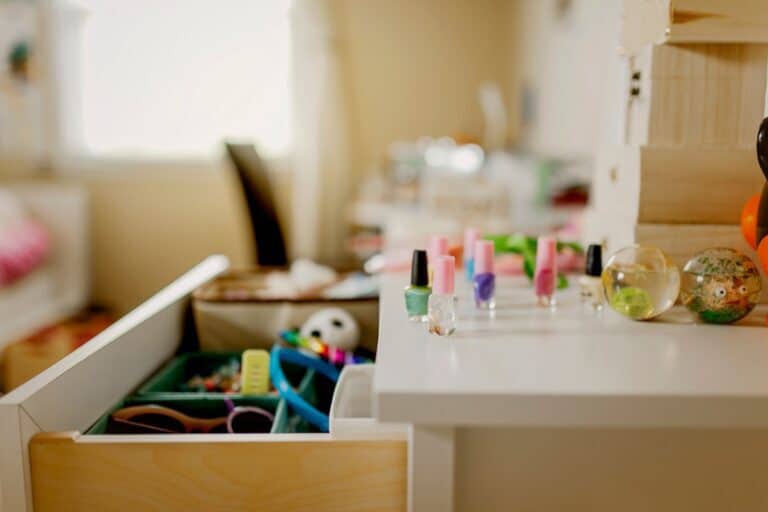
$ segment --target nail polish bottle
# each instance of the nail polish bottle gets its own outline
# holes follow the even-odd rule
[[[492,241],[486,240],[479,240],[475,242],[474,251],[474,257],[475,273],[473,279],[475,306],[480,309],[492,309],[496,306],[494,298],[495,292],[494,253],[494,245]]]
[[[437,258],[440,256],[449,254],[449,242],[447,237],[435,235],[430,238],[428,249],[429,266],[433,266]]]
[[[427,254],[425,250],[413,250],[410,285],[405,288],[404,294],[406,311],[410,320],[415,321],[426,321],[428,308],[428,300],[431,293],[427,269]]]
[[[467,281],[472,282],[473,280],[475,269],[475,262],[474,251],[475,243],[478,239],[479,235],[477,230],[473,228],[467,228],[464,233],[463,262],[465,273]]]
[[[434,264],[434,271],[432,291],[428,301],[428,328],[430,333],[442,336],[447,336],[455,333],[456,323],[456,304],[454,292],[455,268],[455,259],[451,256],[439,256]]]
[[[600,245],[592,244],[587,248],[585,274],[579,278],[580,289],[580,296],[583,304],[591,306],[595,310],[602,309],[604,301],[604,293],[601,275],[603,267],[602,262],[602,249]]]
[[[555,305],[554,294],[557,277],[556,244],[555,238],[548,236],[540,236],[537,243],[536,266],[534,276],[534,284],[537,301],[540,306],[549,307]]]
[[[434,235],[430,239],[428,249],[428,259],[429,279],[431,283],[435,265],[435,263],[440,256],[447,255],[449,254],[449,243],[447,237]]]

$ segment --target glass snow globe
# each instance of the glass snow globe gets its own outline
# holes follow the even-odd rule
[[[742,318],[752,311],[759,301],[762,287],[761,277],[755,263],[746,255],[736,250],[728,248],[710,248],[696,254],[684,265],[681,292],[681,302],[703,322],[722,324],[734,322]]]
[[[613,254],[606,264],[601,277],[605,291],[607,303],[616,311],[635,320],[647,320],[659,316],[674,305],[680,289],[680,276],[678,268],[664,252],[654,247],[634,245],[620,250]]]

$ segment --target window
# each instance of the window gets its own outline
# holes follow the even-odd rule
[[[291,138],[289,0],[186,0],[179,2],[148,0],[77,0],[78,16],[59,16],[59,30],[55,31],[54,41],[64,38],[54,51],[57,60],[56,83],[63,150],[70,155],[101,158],[154,159],[211,158],[220,152],[223,138],[252,139],[266,157],[280,156],[289,149]]]

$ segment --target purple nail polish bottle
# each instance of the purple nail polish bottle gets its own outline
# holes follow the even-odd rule
[[[474,254],[474,275],[473,279],[475,304],[480,309],[492,309],[496,306],[494,298],[495,292],[494,253],[494,246],[492,241],[484,240],[480,240],[475,243]]]

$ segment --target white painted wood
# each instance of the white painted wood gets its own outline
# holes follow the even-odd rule
[[[450,512],[454,510],[454,444],[455,433],[454,429],[449,427],[438,427],[415,425],[411,428],[409,444],[408,471],[408,512],[427,512],[431,511]]]
[[[74,352],[7,395],[0,399],[0,458],[3,462],[0,472],[0,483],[4,503],[9,504],[3,511],[25,511],[28,502],[25,490],[29,488],[29,470],[27,462],[27,441],[37,431],[82,431],[95,421],[103,412],[124,396],[174,353],[181,341],[184,317],[193,290],[226,270],[229,263],[225,256],[211,256]],[[29,419],[19,419],[25,414]]]
[[[335,387],[329,414],[330,432],[334,439],[390,439],[407,440],[409,430],[407,425],[403,424],[379,422],[375,417],[375,411],[377,407],[376,398],[373,392],[373,377],[375,373],[375,364],[370,364],[346,365],[342,370]]]
[[[503,425],[677,427],[768,427],[768,351],[763,323],[766,310],[763,306],[735,326],[697,325],[687,310],[677,307],[654,322],[634,322],[608,310],[597,316],[582,310],[575,287],[556,296],[560,305],[554,310],[535,308],[533,292],[525,280],[500,279],[497,290],[497,310],[493,317],[474,310],[469,297],[469,285],[458,282],[459,316],[456,335],[445,338],[429,335],[421,324],[409,322],[404,311],[402,290],[408,278],[404,273],[384,276],[381,300],[381,330],[374,387],[379,402],[378,419],[436,426]]]
[[[27,448],[29,440],[40,430],[23,408],[11,405],[0,403],[0,462],[0,512],[15,511],[25,512],[31,509],[31,489],[29,476],[28,453]]]

